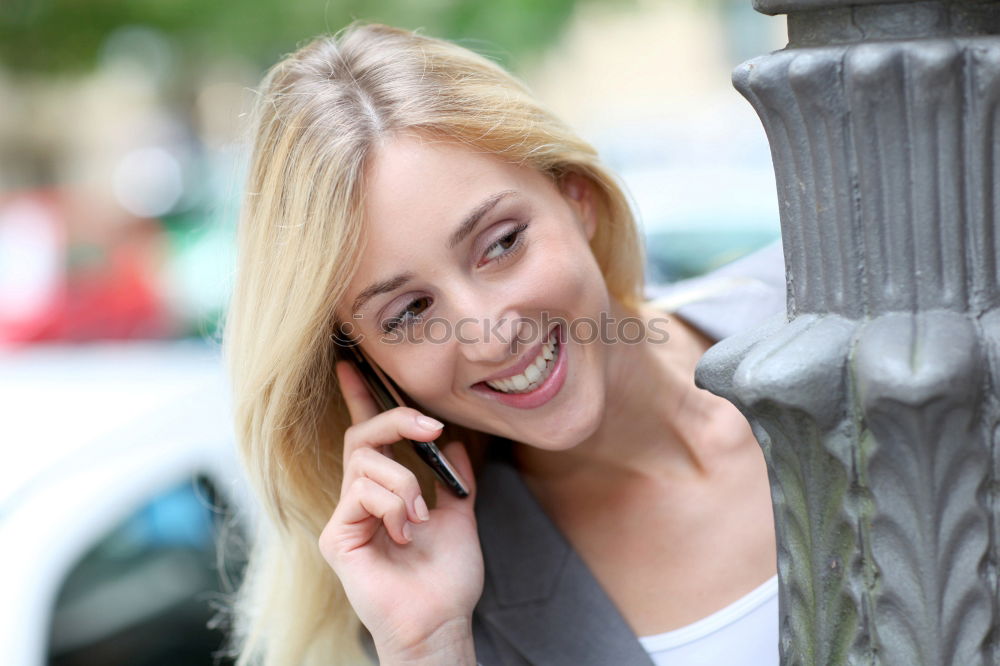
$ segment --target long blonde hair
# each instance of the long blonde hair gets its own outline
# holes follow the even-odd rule
[[[583,175],[596,187],[599,223],[590,245],[612,295],[632,307],[641,301],[644,259],[641,240],[626,199],[612,175],[598,161],[596,152],[537,102],[523,84],[493,62],[455,44],[387,26],[355,23],[333,36],[320,36],[270,68],[262,81],[252,118],[252,149],[238,235],[237,276],[224,334],[224,348],[233,387],[236,433],[240,454],[252,487],[262,508],[242,584],[233,602],[230,650],[239,665],[298,666],[364,663],[360,625],[336,577],[319,552],[317,539],[337,504],[342,476],[342,439],[350,420],[336,383],[331,338],[333,315],[359,262],[363,247],[363,193],[365,169],[374,143],[404,129],[442,135],[559,179],[571,172]],[[402,451],[432,504],[433,478]],[[489,440],[450,426],[450,435],[481,447]]]

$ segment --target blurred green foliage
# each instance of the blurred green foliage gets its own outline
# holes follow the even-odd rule
[[[540,51],[556,39],[578,0],[21,0],[0,0],[0,63],[16,74],[74,73],[88,70],[98,62],[105,39],[121,26],[143,26],[161,31],[173,42],[187,71],[195,70],[208,59],[227,55],[241,57],[262,69],[317,34],[336,31],[356,18],[423,30],[428,34],[457,41],[510,67]]]

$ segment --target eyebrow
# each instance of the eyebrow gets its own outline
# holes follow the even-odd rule
[[[516,190],[503,190],[492,195],[480,203],[466,216],[458,227],[450,236],[447,246],[452,249],[462,242],[468,235],[472,233],[477,225],[500,201],[509,196],[516,194]],[[390,278],[373,283],[361,291],[354,300],[352,306],[352,312],[356,313],[369,300],[377,295],[393,291],[404,285],[415,277],[414,272],[408,271],[396,275]]]
[[[449,239],[448,248],[452,249],[460,243],[470,234],[481,219],[489,212],[503,199],[508,196],[515,194],[515,190],[504,190],[491,196],[486,199],[470,212]]]

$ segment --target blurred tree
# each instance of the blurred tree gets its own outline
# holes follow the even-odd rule
[[[512,55],[533,54],[554,41],[578,0],[427,0],[420,2],[397,0],[5,0],[0,3],[0,62],[13,73],[70,73],[90,70],[99,60],[104,42],[118,27],[143,26],[160,31],[173,41],[187,69],[216,56],[242,56],[262,69],[314,35],[337,30],[356,18],[412,28],[422,28],[429,34],[451,39],[513,67]]]

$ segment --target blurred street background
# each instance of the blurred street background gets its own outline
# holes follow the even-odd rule
[[[234,462],[226,392],[218,357],[218,340],[234,263],[233,241],[243,173],[245,117],[263,70],[316,34],[334,32],[355,18],[389,23],[452,39],[506,65],[597,148],[626,184],[646,236],[649,283],[664,284],[707,272],[779,238],[775,188],[766,138],[754,112],[730,85],[730,72],[737,63],[785,45],[785,21],[753,13],[750,0],[240,0],[5,0],[0,3],[0,406],[0,590],[0,663],[18,666],[42,664],[211,664],[222,635],[207,623],[239,575],[239,558],[220,570],[216,545],[221,535],[239,542],[239,524],[253,509],[243,498]]]

